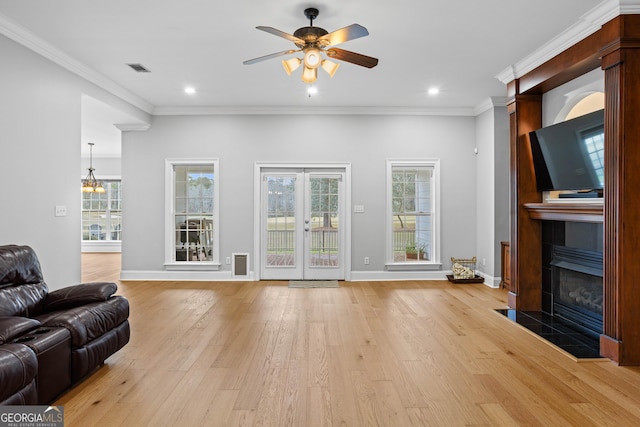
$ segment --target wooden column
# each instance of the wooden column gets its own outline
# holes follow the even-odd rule
[[[541,304],[542,269],[541,264],[541,223],[530,218],[524,204],[541,202],[541,194],[537,191],[532,157],[529,140],[529,132],[542,127],[542,96],[534,94],[519,94],[519,83],[516,79],[510,86],[509,91],[514,94],[507,107],[510,117],[510,162],[511,220],[510,241],[511,263],[511,284],[508,297],[508,307],[520,310],[540,310]]]
[[[604,332],[600,340],[601,354],[623,365],[640,365],[640,259],[640,156],[640,15],[623,15],[604,25],[602,31],[613,36],[613,42],[602,48],[602,67],[605,71],[605,193],[604,313]]]

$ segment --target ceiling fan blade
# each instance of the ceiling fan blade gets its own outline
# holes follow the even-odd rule
[[[286,39],[300,46],[305,46],[305,41],[299,38],[287,33],[272,27],[264,26],[258,26],[255,28]]]
[[[243,61],[243,64],[248,65],[278,57],[298,52],[298,50],[288,50],[280,52],[271,54],[255,58],[249,60]]]
[[[337,48],[331,48],[326,51],[327,56],[331,58],[348,62],[365,67],[370,68],[375,67],[378,63],[378,59],[376,58],[349,51]]]
[[[353,24],[346,27],[337,30],[327,34],[319,38],[318,41],[321,45],[325,47],[332,46],[343,43],[347,41],[355,39],[369,35],[368,30],[364,27],[358,24]]]

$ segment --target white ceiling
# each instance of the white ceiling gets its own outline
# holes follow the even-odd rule
[[[295,111],[306,109],[317,111],[359,109],[419,111],[436,113],[471,114],[493,97],[506,96],[505,85],[495,76],[512,77],[532,66],[531,58],[540,60],[593,31],[613,13],[634,0],[400,0],[322,0],[314,3],[289,0],[266,1],[158,0],[113,0],[101,2],[81,0],[0,0],[0,32],[14,39],[28,39],[30,46],[45,46],[41,50],[70,58],[90,70],[96,81],[149,113],[163,114],[205,111],[268,109]],[[309,24],[303,13],[304,8],[313,6],[321,11],[313,25],[331,31],[355,23],[365,26],[371,35],[344,43],[341,48],[380,58],[379,66],[369,69],[343,62],[333,79],[320,70],[316,85],[319,93],[309,98],[299,70],[288,77],[277,58],[249,66],[241,64],[244,60],[296,47],[291,42],[254,28],[259,25],[274,27],[288,33]],[[151,73],[135,73],[126,63],[139,63],[150,69]],[[425,91],[432,86],[440,87],[438,96],[428,96]],[[196,95],[186,95],[183,90],[187,84],[196,88]]]

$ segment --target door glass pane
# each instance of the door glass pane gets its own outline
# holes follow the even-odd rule
[[[267,223],[266,227],[267,231],[267,257],[266,262],[267,266],[275,266],[279,267],[288,266],[292,267],[296,265],[295,253],[296,245],[296,229],[295,225],[296,217],[296,199],[295,188],[296,178],[291,176],[267,176]]]
[[[315,267],[334,267],[339,265],[338,260],[338,250],[339,246],[338,231],[339,224],[338,205],[339,177],[312,177],[310,179],[310,197],[311,201],[309,246],[310,256],[310,266]]]

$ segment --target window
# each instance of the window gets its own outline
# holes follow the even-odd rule
[[[597,129],[590,131],[584,132],[581,136],[584,143],[595,174],[600,185],[604,186],[604,133],[602,129]]]
[[[219,264],[218,243],[218,210],[217,206],[218,192],[218,184],[217,179],[218,165],[216,160],[175,160],[167,162],[167,203],[169,211],[167,218],[167,249],[165,259],[167,265],[210,265]]]
[[[82,241],[94,241],[121,240],[122,186],[120,180],[115,181],[104,180],[103,185],[106,191],[104,193],[90,192],[82,192]]]
[[[438,216],[439,160],[424,160],[422,161],[387,161],[387,207],[388,217],[387,250],[388,265],[409,266],[419,266],[440,265],[439,252],[439,222]]]

